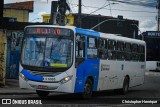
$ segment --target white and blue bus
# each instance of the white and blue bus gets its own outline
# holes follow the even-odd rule
[[[92,96],[92,92],[94,91],[113,90],[111,89],[119,90],[123,94],[128,93],[128,88],[140,85],[144,83],[145,62],[146,56],[145,49],[146,51],[146,45],[144,41],[127,38],[119,35],[113,34],[107,34],[85,29],[78,28],[71,26],[65,26],[43,25],[35,25],[33,26],[28,26],[25,28],[21,56],[20,69],[19,82],[20,88],[32,89],[36,90],[37,94],[42,97],[47,96],[51,92],[77,93],[81,93],[84,98],[89,98]]]

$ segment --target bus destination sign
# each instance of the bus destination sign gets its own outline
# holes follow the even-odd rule
[[[49,35],[59,35],[62,36],[60,35],[65,36],[70,36],[71,34],[71,30],[69,29],[60,28],[46,27],[28,27],[30,28],[26,28],[25,31],[26,34],[34,34]]]

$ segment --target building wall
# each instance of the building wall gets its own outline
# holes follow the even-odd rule
[[[74,16],[70,14],[67,14],[66,17],[65,22],[67,26],[75,25],[74,24]],[[43,23],[49,23],[50,18],[50,14],[44,14],[43,16],[42,14],[42,19]]]
[[[5,85],[5,81],[6,67],[6,54],[7,42],[5,30],[1,29],[0,30],[0,39],[1,37],[0,42],[0,85]]]
[[[81,22],[81,28],[88,29],[89,29],[93,27],[103,21],[108,19],[108,20],[112,19],[116,19],[112,21],[107,21],[104,23],[103,23],[94,29],[96,31],[106,33],[120,34],[125,37],[133,38],[137,39],[141,39],[138,35],[138,28],[136,27],[134,28],[130,25],[134,24],[139,25],[139,22],[137,20],[133,20],[123,19],[123,21],[118,21],[118,19],[116,18],[104,16],[92,15],[94,16],[88,16],[84,14],[84,15],[80,16],[82,17]],[[71,25],[75,26],[79,26],[78,23],[78,14],[69,14],[65,16],[67,17],[65,21],[66,21],[66,25],[71,26]],[[45,23],[48,21],[45,21],[50,19],[50,14],[44,14],[46,15],[42,15],[43,19],[44,24]]]
[[[41,16],[43,17],[42,21],[44,23],[49,23],[50,17],[50,15],[49,14],[45,14]]]
[[[4,17],[9,17],[16,18],[18,22],[28,22],[29,20],[29,11],[28,10],[24,10],[10,9],[4,9],[3,13],[4,11],[3,16]]]

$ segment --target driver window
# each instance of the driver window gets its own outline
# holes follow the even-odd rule
[[[76,37],[76,58],[84,58],[85,56],[85,36],[83,35],[77,34]]]

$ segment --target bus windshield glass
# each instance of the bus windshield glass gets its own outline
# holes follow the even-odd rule
[[[30,37],[32,38],[26,38],[25,41],[22,54],[22,64],[33,66],[42,67],[67,67],[71,66],[72,62],[72,57],[71,53],[73,46],[72,47],[73,43],[71,40],[67,39],[62,39],[58,40],[58,38],[36,38]]]
[[[39,67],[50,68],[56,67],[57,68],[66,68],[71,66],[72,65],[73,55],[73,41],[71,38],[67,37],[67,38],[63,36],[58,37],[52,36],[52,37],[50,36],[46,37],[46,35],[41,37],[29,34],[28,36],[25,36],[23,44],[22,53],[21,61],[23,65]]]

